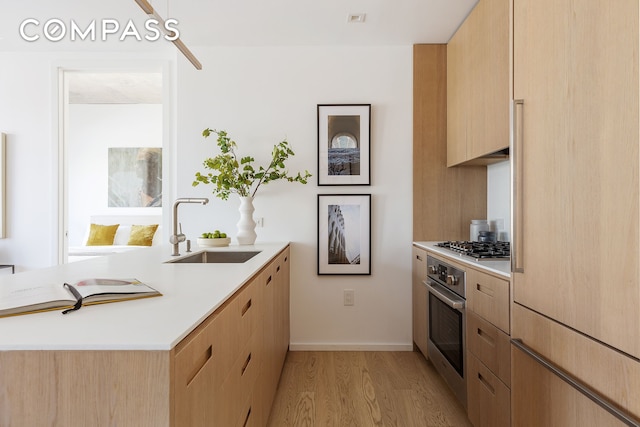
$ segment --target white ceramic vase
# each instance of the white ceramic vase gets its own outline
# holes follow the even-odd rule
[[[255,230],[256,224],[253,218],[253,214],[254,210],[252,197],[240,197],[240,205],[239,209],[240,215],[240,219],[237,225],[238,232],[236,237],[239,245],[253,245],[257,237]]]

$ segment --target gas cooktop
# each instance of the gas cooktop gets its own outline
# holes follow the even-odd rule
[[[501,241],[495,242],[458,241],[447,241],[445,242],[437,243],[436,246],[441,247],[460,254],[473,258],[478,261],[485,260],[505,260],[510,258],[510,242],[505,242]]]

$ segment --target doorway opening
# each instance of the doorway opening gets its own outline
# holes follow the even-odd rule
[[[162,158],[165,136],[164,121],[165,111],[163,70],[128,71],[82,70],[61,70],[62,93],[61,99],[62,123],[60,158],[62,205],[59,210],[60,232],[58,262],[65,263],[115,252],[126,242],[114,241],[110,248],[86,247],[90,224],[100,222],[104,225],[123,223],[127,224],[162,223],[163,188],[168,181]]]

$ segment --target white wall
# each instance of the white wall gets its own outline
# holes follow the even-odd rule
[[[2,53],[0,57],[0,132],[7,133],[6,210],[7,238],[0,240],[0,263],[22,264],[33,268],[50,265],[50,251],[52,243],[52,226],[53,222],[52,199],[53,156],[56,148],[52,143],[51,79],[50,56],[44,55],[23,55]]]
[[[7,239],[0,239],[0,263],[16,264],[16,272],[50,266],[57,264],[57,248],[58,200],[60,196],[57,182],[58,174],[58,137],[57,68],[93,69],[129,71],[149,70],[149,67],[162,68],[176,55],[172,49],[171,54],[163,53],[57,52],[40,52],[28,53],[0,52],[0,132],[7,133],[6,206]]]
[[[209,188],[190,186],[205,157],[216,154],[215,138],[201,138],[201,131],[207,127],[227,130],[238,143],[240,153],[253,155],[259,161],[266,161],[274,144],[286,136],[296,154],[288,163],[289,171],[308,170],[315,175],[307,185],[276,182],[260,189],[255,202],[255,216],[264,218],[264,228],[257,228],[258,241],[292,241],[291,344],[292,349],[361,348],[411,349],[411,269],[410,256],[412,225],[412,47],[294,47],[260,48],[197,48],[204,70],[198,71],[182,61],[178,67],[177,197],[211,197],[210,205],[180,205],[180,216],[185,233],[191,238],[216,228],[234,235],[239,202],[235,196],[226,202],[214,198]],[[372,103],[372,185],[360,187],[317,187],[317,130],[316,105],[325,103]],[[317,197],[318,193],[372,193],[372,276],[317,276]],[[343,307],[343,289],[355,289],[355,306]]]
[[[69,108],[68,172],[69,192],[69,246],[80,246],[88,225],[90,215],[101,214],[123,214],[136,210],[125,208],[108,208],[108,147],[162,147],[162,120],[163,106],[159,104],[71,104]],[[146,208],[150,212],[159,213],[160,208]],[[141,208],[135,211],[145,210]]]
[[[510,241],[510,226],[511,222],[510,213],[510,163],[509,160],[487,166],[487,218],[491,221],[502,220],[504,227],[499,232],[499,240]]]

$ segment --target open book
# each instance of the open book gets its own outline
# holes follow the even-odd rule
[[[86,279],[72,285],[65,283],[61,285],[41,285],[13,287],[12,286],[0,287],[0,317],[54,310],[64,310],[63,314],[80,309],[84,305],[98,304],[157,296],[162,295],[158,291],[135,279]]]

